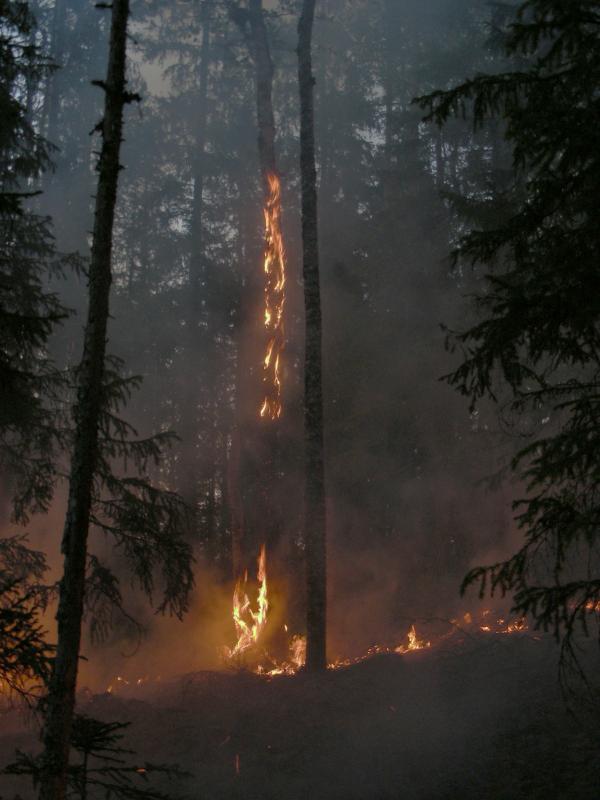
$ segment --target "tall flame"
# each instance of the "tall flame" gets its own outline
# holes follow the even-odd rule
[[[263,543],[259,556],[257,577],[259,584],[257,603],[257,611],[253,610],[245,588],[247,581],[247,571],[243,579],[239,579],[236,584],[233,597],[233,619],[238,638],[234,648],[229,651],[230,657],[238,656],[256,644],[267,622],[267,614],[269,606],[267,592],[266,553],[266,548]]]
[[[280,182],[277,175],[270,173],[267,177],[269,189],[269,196],[264,209],[265,227],[265,249],[264,253],[265,295],[264,325],[267,333],[267,345],[263,365],[264,400],[259,415],[273,420],[279,418],[282,410],[281,397],[281,387],[280,358],[284,343],[283,313],[285,300],[285,257],[281,227],[281,197]]]

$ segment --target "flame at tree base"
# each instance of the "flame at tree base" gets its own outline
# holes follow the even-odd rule
[[[288,654],[286,658],[279,660],[271,656],[265,646],[268,606],[266,564],[266,554],[263,547],[259,561],[259,573],[262,577],[259,584],[256,611],[252,610],[245,588],[247,581],[245,576],[236,586],[233,617],[238,639],[233,647],[224,647],[221,652],[227,664],[237,669],[243,668],[261,677],[268,679],[280,676],[292,676],[301,671],[305,663],[306,637],[296,634],[290,636],[288,642]],[[535,641],[539,641],[543,635],[529,631],[527,620],[523,617],[511,618],[497,616],[488,608],[475,614],[466,613],[460,618],[449,620],[438,620],[450,626],[450,630],[442,635],[431,636],[431,641],[420,638],[416,624],[412,624],[408,630],[404,642],[398,645],[375,644],[358,656],[336,659],[328,664],[328,670],[343,669],[377,656],[410,658],[417,652],[432,653],[445,645],[458,646],[475,637],[514,636],[526,636]],[[115,678],[105,690],[111,693],[134,693],[165,681],[165,676],[128,678],[121,676]],[[600,615],[600,606],[595,604],[590,610]],[[287,634],[287,625],[282,628]]]
[[[252,607],[246,588],[248,579],[247,572],[237,581],[233,596],[232,616],[237,636],[237,640],[233,647],[224,649],[227,660],[237,666],[241,665],[245,655],[252,651],[252,661],[258,662],[253,671],[260,675],[273,676],[294,674],[304,666],[306,655],[306,637],[296,634],[292,635],[289,640],[287,659],[279,661],[270,656],[264,645],[265,633],[267,627],[269,606],[266,561],[266,547],[263,543],[260,552],[257,572],[258,590],[255,611]],[[414,623],[408,631],[406,643],[394,648],[380,645],[369,648],[365,654],[354,658],[336,660],[328,664],[328,669],[335,669],[359,662],[375,654],[388,653],[404,654],[431,647],[431,642],[419,639]],[[287,624],[283,627],[287,634]]]
[[[230,659],[234,659],[256,645],[266,625],[269,606],[267,590],[266,555],[266,547],[264,543],[259,554],[257,577],[259,584],[257,603],[257,611],[253,610],[245,588],[247,584],[248,576],[246,571],[243,579],[238,579],[235,586],[233,598],[233,620],[238,638],[233,648],[226,653]]]

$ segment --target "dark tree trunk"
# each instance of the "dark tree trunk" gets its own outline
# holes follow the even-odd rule
[[[234,532],[236,538],[232,543],[233,561],[241,560],[240,565],[245,568],[254,563],[260,542],[255,540],[260,530],[260,539],[270,544],[278,538],[280,522],[276,507],[279,456],[278,421],[268,416],[259,419],[259,403],[255,414],[235,433],[239,438],[239,455],[230,466],[232,485],[238,487],[238,495],[245,507],[237,512],[238,521],[244,520],[246,527],[239,525]],[[271,195],[269,177],[279,178],[275,148],[275,125],[272,98],[274,70],[271,56],[262,0],[249,0],[247,9],[241,9],[237,3],[230,3],[231,16],[240,27],[255,66],[256,106],[259,162],[265,208]],[[245,292],[258,298],[265,292],[263,286],[255,287],[259,280],[251,278]],[[263,360],[268,339],[273,335],[262,328],[260,334],[265,343],[258,359]],[[243,501],[246,495],[244,484],[250,484],[250,493],[253,497],[252,507]],[[277,348],[282,349],[282,329],[277,332]],[[245,299],[244,304],[250,313],[256,313],[255,309]],[[240,474],[236,477],[232,473],[238,463]]]
[[[240,436],[238,424],[233,429],[227,467],[227,497],[229,506],[231,534],[231,563],[232,571],[231,576],[234,581],[242,574],[243,562],[243,552],[242,554],[244,525],[243,502],[239,483],[240,469]]]
[[[443,189],[445,168],[444,157],[444,146],[442,132],[439,127],[435,134],[436,167],[435,179],[436,181],[436,188],[440,191]]]
[[[102,84],[105,94],[104,116],[101,124],[102,146],[98,167],[99,172],[89,273],[89,304],[84,336],[83,356],[79,369],[77,399],[75,409],[75,438],[71,466],[68,502],[62,545],[64,557],[64,573],[61,581],[57,616],[58,630],[57,650],[48,692],[43,736],[44,758],[40,791],[40,800],[63,800],[66,794],[70,735],[74,708],[83,612],[88,534],[93,483],[98,453],[98,432],[103,400],[103,383],[111,272],[112,233],[118,180],[123,108],[129,98],[125,90],[125,64],[129,0],[113,0],[109,58],[106,82]]]
[[[200,51],[198,94],[196,98],[197,110],[195,122],[195,141],[193,159],[193,171],[194,191],[191,210],[190,231],[189,302],[187,325],[188,335],[189,363],[197,365],[202,356],[215,344],[209,338],[213,332],[209,324],[207,332],[201,322],[203,297],[205,290],[203,283],[205,267],[205,252],[203,231],[206,133],[207,125],[207,103],[210,39],[210,22],[207,6],[203,5],[201,12],[202,36]],[[201,426],[198,407],[202,397],[203,378],[208,378],[202,370],[197,368],[188,383],[189,395],[185,398],[189,416],[187,430],[183,431],[186,453],[182,464],[185,471],[182,477],[184,486],[183,493],[186,500],[195,511],[194,519],[197,520],[200,489],[202,481],[200,457],[198,446]],[[207,385],[211,382],[213,375],[206,380]]]
[[[275,125],[272,101],[273,67],[261,0],[250,0],[249,4],[250,44],[256,72],[256,91],[259,158],[265,196],[268,197],[269,191],[267,179],[268,174],[277,174],[277,169],[275,151]]]
[[[67,0],[56,0],[53,12],[50,47],[51,51],[51,62],[60,68],[49,73],[44,100],[44,109],[43,113],[46,137],[50,142],[55,143],[57,139],[62,74],[64,65],[62,62],[64,58],[66,35]]]
[[[311,42],[316,0],[304,0],[298,26],[298,69],[300,96],[300,157],[302,200],[302,231],[306,337],[305,342],[305,383],[304,406],[306,458],[305,471],[305,538],[307,597],[307,644],[306,669],[313,671],[326,670],[326,535],[323,436],[322,367],[322,339],[317,214],[317,199],[314,130],[314,79],[312,73]]]
[[[392,154],[394,125],[393,116],[395,97],[395,60],[398,43],[393,36],[393,16],[391,4],[392,0],[386,0],[384,8],[384,45],[385,49],[384,76],[384,102],[385,106],[384,125],[384,150],[386,177],[388,182],[392,167]]]
[[[246,463],[251,448],[252,434],[257,430],[257,411],[261,398],[261,388],[256,379],[255,364],[260,363],[261,351],[259,343],[262,326],[257,311],[263,298],[257,269],[253,267],[244,284],[239,287],[240,294],[237,301],[235,337],[236,343],[235,408],[227,468],[228,482],[228,500],[230,505],[232,578],[235,582],[246,568],[252,566],[256,557],[252,545],[254,520],[256,515],[255,504],[248,501],[248,471]],[[238,263],[243,264],[258,264],[260,250],[255,245],[255,214],[251,213],[246,199],[253,195],[251,185],[242,180],[238,184],[239,205],[238,210]]]

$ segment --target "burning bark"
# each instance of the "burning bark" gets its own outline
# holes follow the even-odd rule
[[[274,420],[279,418],[282,410],[281,397],[281,382],[280,359],[284,344],[284,334],[283,315],[285,299],[285,257],[281,227],[281,196],[280,181],[276,174],[268,174],[269,194],[264,211],[265,221],[265,246],[264,269],[266,282],[265,289],[265,315],[264,322],[268,339],[263,368],[263,384],[265,398],[260,412],[261,416]]]
[[[264,400],[260,409],[260,417],[277,420],[282,413],[281,396],[281,354],[284,344],[283,312],[284,308],[285,258],[281,225],[281,186],[275,151],[275,124],[272,99],[272,92],[274,71],[264,17],[262,0],[249,0],[248,9],[230,3],[230,14],[242,31],[255,65],[256,102],[258,135],[258,149],[264,199],[265,233],[264,265],[265,281],[265,303],[264,322],[267,338],[263,369]]]

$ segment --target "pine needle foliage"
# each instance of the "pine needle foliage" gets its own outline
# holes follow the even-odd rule
[[[56,295],[47,288],[50,279],[79,264],[77,257],[57,255],[49,220],[32,212],[28,204],[41,173],[50,166],[50,146],[34,127],[29,110],[31,95],[49,68],[35,45],[35,23],[26,3],[0,0],[0,386],[0,467],[14,499],[14,518],[20,522],[26,521],[30,511],[44,511],[49,506],[56,477],[55,466],[57,453],[60,448],[60,420],[57,413],[65,380],[48,357],[47,342],[55,327],[67,314]]]
[[[158,470],[165,451],[175,440],[175,435],[167,431],[144,438],[139,437],[136,429],[122,417],[126,404],[142,380],[137,376],[123,377],[123,363],[112,355],[106,359],[103,386],[104,395],[99,427],[99,450],[97,458],[90,523],[104,533],[111,536],[116,546],[126,557],[134,580],[150,599],[153,595],[157,575],[161,582],[161,597],[157,608],[180,617],[186,610],[194,579],[191,545],[184,537],[184,532],[189,529],[191,511],[179,495],[147,478],[153,468]],[[118,584],[106,567],[99,569],[99,562],[95,559],[88,574],[88,592],[91,585],[90,576],[94,576],[95,598],[88,598],[88,609],[100,610],[99,596],[112,603],[114,609],[123,615]],[[110,614],[106,605],[101,615],[92,616],[92,635],[101,639]]]
[[[47,568],[44,554],[29,548],[24,537],[15,536],[0,539],[0,690],[4,698],[10,699],[17,697],[33,703],[44,689],[50,672],[52,649],[47,643],[41,618],[53,591],[42,582]]]
[[[188,777],[178,766],[141,762],[134,759],[135,752],[121,745],[124,733],[131,723],[101,721],[82,714],[78,714],[74,717],[71,736],[71,747],[74,753],[69,769],[67,797],[82,800],[94,798],[109,798],[113,800],[170,800],[174,795],[167,794],[153,786],[153,779],[162,777],[171,781]],[[31,777],[35,789],[40,781],[40,758],[18,750],[15,761],[2,771],[6,774]]]
[[[519,4],[502,35],[505,52],[520,68],[498,74],[479,75],[450,90],[434,92],[415,101],[428,111],[426,119],[442,126],[453,116],[471,117],[477,130],[493,118],[502,118],[513,153],[514,178],[509,197],[514,209],[473,228],[463,237],[454,253],[454,263],[468,263],[487,270],[476,304],[479,318],[475,325],[451,337],[451,346],[463,353],[462,364],[445,379],[475,404],[485,396],[499,401],[509,387],[508,408],[535,424],[529,443],[513,458],[513,471],[527,486],[526,496],[514,503],[525,544],[508,560],[472,570],[465,578],[463,589],[475,583],[482,592],[514,593],[515,611],[531,616],[539,628],[552,630],[572,655],[576,629],[587,631],[600,610],[600,274],[600,217],[598,207],[600,170],[600,3],[592,0],[528,0]]]

